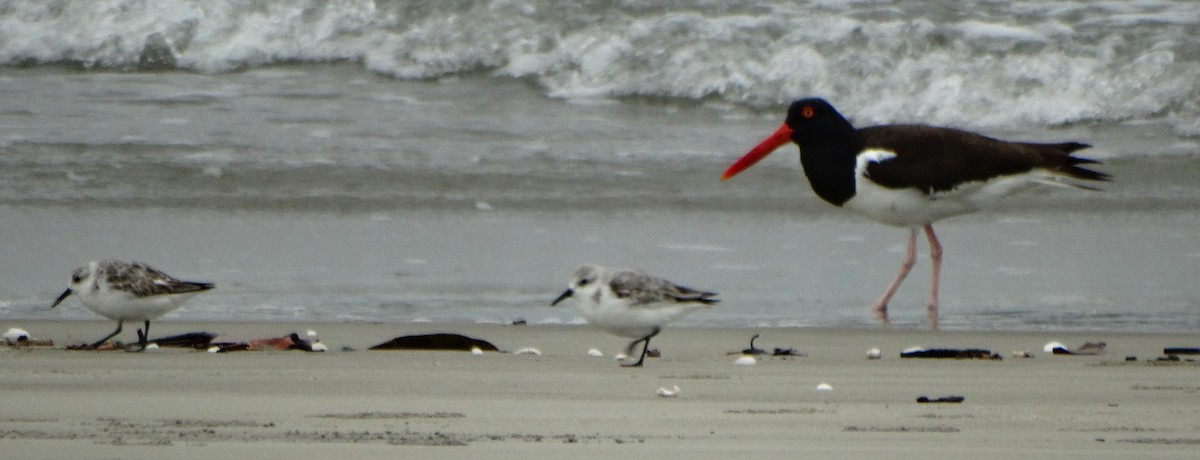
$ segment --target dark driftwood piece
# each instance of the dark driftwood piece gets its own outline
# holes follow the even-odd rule
[[[984,349],[956,349],[936,348],[934,349],[924,349],[905,352],[901,352],[901,358],[924,358],[947,359],[1001,359],[998,354],[993,354],[990,350]]]
[[[468,351],[476,347],[484,351],[500,351],[497,347],[489,342],[457,334],[446,333],[401,336],[384,343],[368,348],[372,350],[422,350],[426,351],[437,350]]]
[[[1050,351],[1055,355],[1096,355],[1103,354],[1106,349],[1106,342],[1087,342],[1076,350],[1072,350],[1061,347],[1055,347]]]
[[[919,403],[959,403],[964,402],[965,398],[961,396],[949,396],[937,398],[931,398],[924,396],[919,396],[916,401]]]
[[[151,340],[149,341],[157,344],[161,347],[205,348],[207,348],[210,344],[218,335],[210,332],[190,332]]]
[[[1163,353],[1166,355],[1200,355],[1200,348],[1190,347],[1167,347],[1169,348],[1164,348]]]

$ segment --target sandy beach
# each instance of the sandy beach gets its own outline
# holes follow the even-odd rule
[[[846,458],[1192,458],[1200,441],[1199,363],[1154,361],[1165,347],[1200,345],[1195,336],[1160,334],[1021,332],[928,332],[924,330],[682,327],[667,329],[653,344],[663,353],[640,369],[621,368],[612,358],[625,344],[624,340],[585,326],[325,323],[321,324],[159,322],[155,328],[162,335],[205,330],[247,340],[315,328],[331,352],[246,352],[217,354],[171,348],[141,353],[62,350],[63,345],[87,341],[108,331],[112,324],[100,321],[22,321],[35,338],[55,340],[55,347],[16,349],[0,347],[0,450],[9,458],[292,458],[296,457],[357,458],[741,458],[791,454]],[[398,335],[449,331],[487,340],[508,351],[535,346],[542,356],[503,353],[364,351]],[[1002,360],[900,359],[900,351],[911,346],[989,349],[1004,356]],[[762,358],[755,366],[733,364],[755,332],[759,349],[792,348],[806,357]],[[1049,340],[1076,347],[1090,341],[1105,341],[1108,352],[1095,356],[1056,356],[1041,351]],[[917,404],[917,397],[963,396],[961,404]],[[677,397],[659,398],[657,388],[679,385]],[[867,349],[880,347],[883,359],[867,360]],[[1034,358],[1012,358],[1013,350],[1029,350]],[[604,358],[587,357],[589,347],[604,351]],[[819,383],[831,384],[833,391],[816,391]]]
[[[597,458],[1111,459],[1196,458],[1200,447],[1200,363],[1157,361],[1165,347],[1200,347],[1200,85],[1200,17],[1194,2],[1027,1],[1023,2],[562,2],[534,0],[495,2],[142,2],[93,0],[70,2],[7,2],[0,5],[0,212],[0,331],[19,326],[54,346],[0,349],[0,459]],[[1010,141],[1090,144],[1081,154],[1114,179],[1093,191],[1047,188],[1012,197],[996,209],[937,222],[946,257],[940,283],[942,332],[928,332],[924,304],[933,275],[923,240],[916,268],[891,304],[892,330],[878,326],[866,310],[897,271],[907,231],[876,224],[815,197],[792,146],[729,182],[719,174],[784,120],[791,100],[824,97],[857,126],[918,123],[959,128]],[[65,346],[93,342],[114,328],[74,298],[51,308],[76,267],[101,259],[142,261],[181,279],[217,285],[154,323],[154,337],[204,330],[247,341],[315,329],[330,352],[68,351]],[[550,307],[574,268],[585,263],[641,269],[686,286],[720,293],[721,305],[673,323],[651,344],[663,353],[638,369],[621,368],[613,358],[628,341],[581,324],[575,309]],[[450,331],[490,341],[509,353],[366,351],[397,336]],[[991,350],[1002,360],[900,359],[900,351],[916,346]],[[733,364],[755,333],[760,349],[791,348],[805,355]],[[1108,344],[1104,354],[1060,357],[1041,351],[1047,342]],[[917,403],[922,398],[964,397],[960,403]],[[660,398],[657,389],[677,387],[677,397]],[[136,338],[132,320],[119,339]]]

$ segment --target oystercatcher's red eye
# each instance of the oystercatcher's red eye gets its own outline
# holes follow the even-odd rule
[[[804,106],[801,111],[801,115],[805,118],[812,118],[815,114],[815,113],[814,109],[810,106]]]

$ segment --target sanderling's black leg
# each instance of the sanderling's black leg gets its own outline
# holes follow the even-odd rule
[[[144,328],[137,331],[138,337],[138,345],[143,349],[148,342],[149,332],[148,334],[150,321],[145,319]]]
[[[115,331],[114,331],[108,335],[91,345],[91,348],[94,349],[96,348],[118,334],[122,331],[123,324],[123,320],[118,320],[118,325]]]
[[[640,341],[644,343],[643,349],[638,361],[632,364],[621,364],[625,367],[642,367],[645,357],[647,353],[650,339],[658,334],[662,329],[655,327],[651,333],[646,336],[631,343],[629,349],[631,351],[636,343]]]

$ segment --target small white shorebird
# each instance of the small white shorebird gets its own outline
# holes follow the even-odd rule
[[[142,263],[111,260],[90,262],[74,271],[68,287],[50,306],[55,307],[73,293],[77,295],[83,305],[95,313],[118,322],[116,330],[91,346],[94,348],[120,333],[125,320],[145,320],[144,330],[138,330],[139,344],[144,346],[147,340],[150,321],[178,308],[185,301],[197,293],[209,290],[215,287],[213,283],[181,281]]]
[[[637,343],[644,342],[643,350],[637,362],[623,365],[629,367],[639,367],[643,365],[650,339],[658,334],[665,325],[681,318],[694,310],[710,306],[719,300],[711,298],[718,293],[697,290],[677,285],[669,281],[638,271],[610,269],[594,265],[583,265],[573,273],[568,289],[552,302],[552,307],[570,296],[575,299],[577,309],[588,322],[615,335],[636,339],[627,346],[626,354],[631,356]]]

